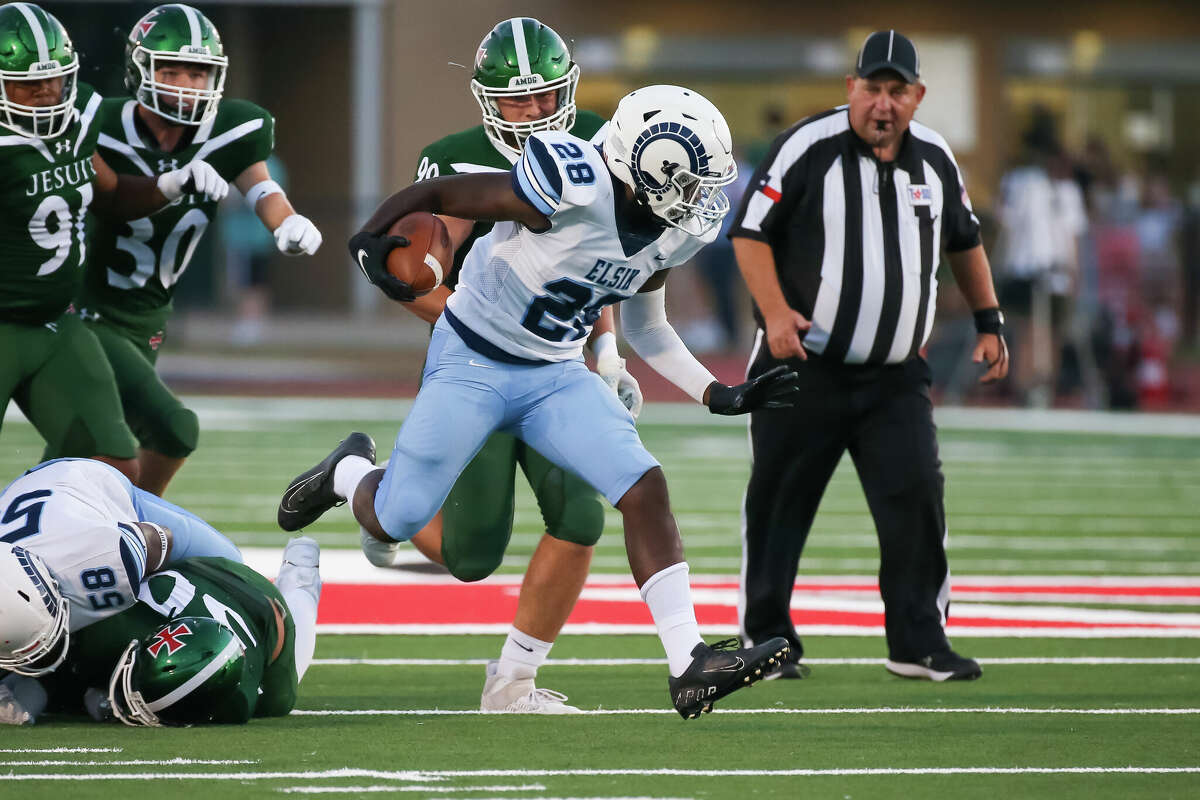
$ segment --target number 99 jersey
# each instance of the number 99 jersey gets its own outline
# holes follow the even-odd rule
[[[637,225],[642,210],[625,201],[625,185],[614,180],[597,145],[564,132],[552,131],[532,134],[511,173],[514,192],[551,220],[550,230],[538,233],[514,222],[498,223],[474,244],[463,265],[458,285],[447,304],[447,317],[469,346],[479,350],[480,342],[522,360],[557,362],[576,359],[603,307],[633,296],[655,272],[682,264],[718,235],[714,229],[701,238],[656,223]],[[605,131],[601,130],[592,141],[603,142]]]
[[[130,484],[118,470],[100,462],[84,459],[64,459],[43,463],[11,483],[0,495],[0,541],[18,545],[40,556],[59,584],[60,592],[71,605],[69,630],[73,632],[131,607],[137,600],[139,584],[146,572],[146,548],[140,532],[131,523],[140,519],[133,502]]]

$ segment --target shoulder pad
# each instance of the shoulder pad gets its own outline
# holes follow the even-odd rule
[[[513,169],[513,186],[520,196],[548,217],[571,207],[588,206],[598,197],[597,185],[605,166],[596,148],[588,142],[564,132],[550,131],[535,133],[528,138],[522,155]]]

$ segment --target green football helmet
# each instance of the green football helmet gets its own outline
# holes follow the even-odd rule
[[[236,692],[247,671],[245,646],[232,630],[214,619],[202,617],[180,617],[170,621],[142,641],[132,640],[119,660],[110,678],[109,699],[114,715],[129,726],[184,725],[211,721]]]
[[[513,18],[497,24],[480,43],[476,57],[471,89],[482,111],[484,128],[490,141],[501,151],[518,157],[530,133],[548,130],[569,130],[574,123],[576,114],[575,94],[579,76],[579,66],[572,61],[566,43],[553,29],[532,18]],[[551,115],[536,121],[510,122],[504,119],[496,102],[500,98],[510,98],[542,93],[557,90],[557,107]]]
[[[0,6],[0,125],[24,136],[46,139],[53,139],[63,134],[72,123],[77,92],[76,78],[79,67],[78,57],[66,30],[55,17],[32,3],[14,2]],[[49,105],[37,106],[18,103],[10,97],[10,92],[16,82],[38,82],[61,78],[61,88],[56,101]]]
[[[174,123],[200,126],[215,116],[223,90],[228,62],[218,31],[209,19],[198,10],[183,4],[169,4],[156,7],[139,20],[130,32],[126,47],[126,88],[142,106]],[[204,65],[209,69],[207,84],[204,88],[186,88],[156,81],[156,70],[172,62],[185,62]]]

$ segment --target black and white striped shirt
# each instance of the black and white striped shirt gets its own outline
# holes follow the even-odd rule
[[[941,247],[953,253],[979,245],[979,224],[966,193],[959,168],[943,137],[915,121],[910,124],[895,162],[881,162],[851,128],[845,105],[802,121],[778,137],[751,181],[728,236],[756,239],[771,245],[782,290],[788,305],[813,322],[804,340],[805,349],[834,361],[856,364],[900,363],[916,355],[931,331],[937,292],[936,268]],[[761,328],[765,327],[757,307],[754,312]]]

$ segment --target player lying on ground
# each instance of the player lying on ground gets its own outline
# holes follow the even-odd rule
[[[35,676],[53,671],[66,656],[70,634],[135,605],[143,578],[192,556],[218,556],[241,562],[241,554],[233,543],[195,515],[133,485],[119,470],[99,461],[87,459],[59,459],[35,467],[0,491],[0,669]]]
[[[286,716],[295,705],[297,687],[312,659],[321,582],[318,569],[319,547],[314,540],[302,536],[287,543],[275,585],[245,565],[221,558],[189,558],[146,579],[139,588],[139,603],[78,633],[72,641],[67,661],[45,680],[52,712],[88,713],[96,720],[118,719],[126,724],[151,726],[205,723],[246,723],[251,717]],[[31,724],[40,712],[34,678],[9,678],[0,683],[0,721]]]
[[[416,184],[388,198],[350,243],[351,254],[370,279],[394,300],[413,300],[411,287],[387,273],[387,255],[408,242],[382,235],[394,221],[417,210],[499,223],[470,250],[457,287],[434,331],[419,394],[398,435],[386,472],[356,453],[353,437],[289,486],[279,520],[302,528],[340,500],[352,498],[355,517],[382,547],[412,538],[437,511],[460,472],[494,430],[508,431],[595,487],[622,513],[629,563],[667,651],[673,704],[684,718],[696,717],[724,695],[761,678],[788,651],[782,638],[739,651],[709,648],[699,636],[681,544],[660,465],[643,447],[627,409],[581,359],[582,342],[604,306],[627,300],[622,319],[625,337],[646,362],[716,414],[740,414],[757,407],[789,405],[795,376],[782,367],[738,387],[721,384],[688,351],[665,318],[663,291],[666,273],[713,239],[730,204],[721,189],[736,177],[728,128],[718,109],[698,94],[680,87],[656,86],[634,91],[620,102],[601,149],[563,132],[536,132],[510,173],[451,176]]]

